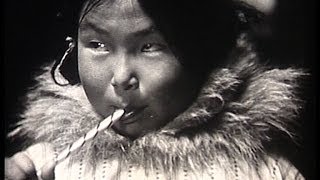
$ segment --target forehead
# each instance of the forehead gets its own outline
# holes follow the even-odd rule
[[[127,26],[132,26],[133,28],[137,25],[141,26],[145,26],[147,27],[152,25],[151,19],[144,13],[137,0],[102,0],[101,4],[100,4],[89,11],[85,16],[83,20],[84,24],[88,23],[98,25],[102,27],[106,25],[110,26],[118,24],[124,24]]]

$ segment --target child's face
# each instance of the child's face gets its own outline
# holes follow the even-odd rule
[[[104,4],[95,8],[87,14],[80,26],[78,43],[79,70],[81,81],[89,100],[97,112],[105,117],[111,114],[115,108],[120,108],[125,109],[127,113],[123,119],[114,124],[114,128],[121,134],[132,137],[137,137],[151,130],[157,129],[166,123],[171,120],[188,107],[195,95],[196,89],[193,84],[192,76],[187,73],[176,58],[172,53],[161,35],[155,28],[151,19],[146,16],[135,0],[129,1],[117,1],[111,5]]]

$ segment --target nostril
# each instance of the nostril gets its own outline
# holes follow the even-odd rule
[[[138,79],[134,77],[130,78],[130,80],[122,82],[117,82],[114,77],[113,79],[112,77],[111,81],[111,85],[115,88],[119,88],[123,90],[134,90],[138,88],[139,84]]]
[[[139,86],[139,82],[137,78],[136,77],[132,77],[129,81],[127,87],[128,91],[129,89],[133,90],[137,89]]]
[[[130,84],[128,85],[124,88],[124,90],[128,90],[133,89],[133,85]]]
[[[114,87],[117,87],[117,84],[113,83],[110,84]]]
[[[139,84],[137,81],[130,81],[129,83],[124,86],[124,90],[134,90],[138,88]]]
[[[117,84],[114,78],[111,79],[111,84],[113,87],[117,87]]]

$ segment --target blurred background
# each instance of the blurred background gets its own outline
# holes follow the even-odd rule
[[[4,116],[2,120],[5,128],[4,137],[12,128],[12,124],[18,120],[16,114],[20,112],[23,108],[21,101],[28,88],[34,84],[32,78],[39,69],[40,64],[52,61],[52,59],[61,57],[67,45],[64,41],[66,37],[74,34],[74,27],[70,23],[70,19],[74,18],[77,14],[77,9],[71,8],[70,2],[61,0],[49,1],[38,0],[20,1],[5,0],[3,8],[4,16],[4,44],[3,68],[5,106]],[[316,179],[316,175],[318,168],[318,155],[316,149],[316,131],[318,127],[319,111],[319,95],[315,93],[317,92],[317,80],[318,74],[316,66],[317,52],[316,54],[317,20],[316,16],[317,8],[316,0],[302,1],[304,0],[282,0],[277,2],[269,16],[266,19],[267,25],[260,25],[255,28],[256,36],[259,42],[258,48],[269,63],[280,67],[293,66],[307,69],[311,76],[303,83],[302,95],[307,104],[301,115],[300,125],[302,140],[299,141],[298,156],[291,158],[294,163],[307,179]],[[5,156],[10,156],[17,150],[15,145],[20,142],[17,141],[10,141],[5,138]]]

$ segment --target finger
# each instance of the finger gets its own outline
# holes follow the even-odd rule
[[[30,158],[33,162],[35,166],[36,171],[39,178],[42,178],[42,175],[40,174],[44,174],[44,178],[48,179],[49,178],[50,180],[49,172],[54,172],[54,165],[52,170],[49,168],[53,166],[48,164],[52,164],[53,159],[55,159],[54,150],[53,146],[51,144],[47,143],[39,143],[29,147],[25,152],[29,155]],[[45,167],[46,165],[46,167],[42,173],[42,168]]]
[[[22,180],[27,179],[27,176],[24,171],[19,168],[17,164],[10,158],[5,158],[5,179],[12,180]]]
[[[37,177],[34,165],[31,159],[23,152],[18,152],[20,153],[16,153],[12,158],[8,159],[6,163],[9,166],[5,168],[8,170],[7,171],[6,173],[10,174],[16,178],[13,179],[25,179],[29,178],[30,179],[34,179]]]
[[[41,169],[41,178],[44,180],[53,180],[54,178],[54,170],[56,165],[56,161],[54,160],[52,160],[50,161],[44,165]]]

